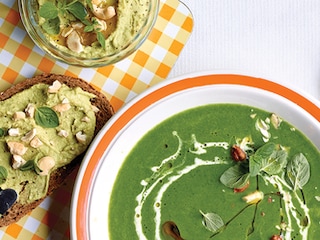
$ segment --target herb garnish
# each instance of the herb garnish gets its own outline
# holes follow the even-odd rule
[[[286,177],[287,181],[292,187],[295,192],[298,189],[302,189],[302,188],[308,181],[310,177],[310,167],[308,161],[302,153],[295,155],[292,160],[288,162],[286,170]]]
[[[85,23],[86,25],[87,21],[86,18],[88,15],[87,9],[85,7],[82,3],[78,1],[74,1],[70,3],[67,4],[65,0],[61,2],[57,2],[59,3],[57,5],[52,2],[46,2],[42,5],[41,6],[39,10],[39,15],[45,19],[48,20],[52,20],[56,18],[60,25],[60,20],[59,15],[71,14],[77,19]]]
[[[70,14],[76,19],[80,21],[85,25],[84,32],[94,32],[97,36],[97,40],[101,46],[105,49],[105,38],[99,27],[99,23],[97,21],[93,16],[90,20],[89,15],[87,8],[79,1],[76,0],[69,3],[65,1],[58,2],[57,5],[52,2],[46,2],[41,6],[39,10],[39,15],[46,20],[42,26],[45,31],[49,34],[54,35],[58,35],[60,32],[60,17],[65,15]],[[92,10],[92,7],[89,3],[89,6]]]
[[[0,128],[0,137],[3,137],[5,134],[5,130],[2,128]]]
[[[45,128],[54,128],[58,126],[59,126],[59,119],[57,113],[52,109],[48,107],[40,107],[36,109],[35,114],[35,120],[36,124]]]
[[[251,176],[255,176],[260,175],[265,173],[271,175],[277,174],[281,172],[286,165],[287,163],[287,153],[286,151],[281,149],[279,145],[277,145],[271,142],[264,145],[257,150],[255,154],[250,157],[249,166],[250,177]]]
[[[35,168],[35,164],[34,160],[29,160],[19,168],[22,172],[23,171],[34,170]]]
[[[34,171],[38,174],[42,172],[40,168],[38,166],[35,160],[28,160],[25,164],[20,167],[19,170],[24,171]]]
[[[0,184],[1,184],[5,183],[8,176],[8,173],[5,167],[1,166],[0,167]]]
[[[246,166],[243,164],[236,164],[228,169],[221,175],[220,180],[224,185],[230,188],[241,188],[245,186],[249,180],[250,176],[250,174],[248,171],[248,166]]]
[[[212,232],[216,232],[218,230],[222,227],[224,226],[224,222],[220,216],[218,214],[214,213],[205,213],[200,210],[200,212],[203,217],[203,224],[208,230]]]
[[[301,153],[296,154],[292,158],[288,160],[288,150],[277,144],[271,142],[265,144],[252,153],[251,153],[247,160],[239,162],[237,161],[234,165],[230,167],[221,175],[220,180],[222,184],[229,188],[240,188],[249,183],[249,179],[253,177],[256,179],[256,191],[242,198],[246,201],[247,205],[240,210],[233,218],[226,223],[224,223],[221,217],[215,213],[210,213],[204,214],[201,210],[200,212],[203,217],[203,225],[209,230],[214,233],[211,237],[213,237],[222,232],[229,222],[233,220],[246,209],[253,205],[257,208],[264,195],[258,188],[258,178],[260,177],[266,182],[276,186],[280,194],[268,193],[268,195],[276,195],[283,204],[287,204],[284,199],[286,194],[289,198],[293,198],[301,205],[301,209],[299,224],[300,229],[304,230],[307,229],[310,224],[308,212],[304,207],[306,204],[302,187],[309,181],[310,175],[310,168],[309,163],[305,156]],[[253,218],[251,229],[248,233],[248,235],[252,234],[254,230],[254,224],[257,210],[255,211],[254,220]],[[279,225],[284,227],[280,229],[280,233],[286,232],[286,224],[282,221]],[[288,214],[299,211],[296,206],[286,212]],[[300,190],[300,195],[296,192]],[[283,215],[280,220],[283,221]]]

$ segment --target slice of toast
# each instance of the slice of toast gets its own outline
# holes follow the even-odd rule
[[[61,84],[65,84],[71,88],[79,87],[85,91],[93,94],[97,97],[91,99],[91,104],[100,110],[95,113],[96,117],[96,124],[94,134],[96,135],[114,113],[114,111],[106,96],[96,90],[88,83],[81,79],[63,75],[51,74],[46,74],[46,73],[23,81],[5,91],[0,94],[0,103],[5,100],[24,90],[29,88],[38,83],[44,83],[50,85],[52,85],[54,81],[58,80]],[[27,204],[22,204],[16,201],[0,219],[0,227],[9,225],[17,221],[35,208],[46,198],[44,197]],[[49,195],[63,183],[67,176],[71,174],[74,169],[80,164],[84,154],[83,153],[68,164],[53,171],[50,175],[49,184],[47,193],[47,197]]]

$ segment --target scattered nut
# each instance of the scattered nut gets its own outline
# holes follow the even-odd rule
[[[274,235],[269,239],[272,240],[282,240],[282,237],[279,235]]]
[[[262,134],[264,142],[268,142],[271,137],[271,135],[269,131],[267,131],[271,128],[270,127],[266,122],[261,119],[257,119],[256,123],[255,124],[255,128]]]
[[[253,120],[255,118],[257,114],[255,113],[251,114],[250,115],[250,116]]]
[[[81,131],[77,133],[76,134],[76,138],[79,143],[85,143],[86,141],[87,136]]]
[[[62,103],[60,104],[59,104],[53,107],[53,111],[54,110],[57,112],[64,112],[68,111],[71,107],[72,106],[68,103]]]
[[[13,155],[19,155],[21,156],[25,154],[28,149],[28,148],[25,147],[23,143],[17,142],[8,142],[7,144],[9,148],[10,153]]]
[[[17,169],[24,165],[27,162],[19,155],[13,155],[12,162],[12,167],[13,169]]]
[[[8,135],[11,136],[19,136],[20,134],[19,129],[17,128],[10,128],[8,131]]]
[[[79,53],[83,51],[83,45],[81,44],[81,40],[79,35],[78,34],[74,29],[68,36],[66,40],[66,44],[69,49],[74,52]]]
[[[96,113],[100,111],[101,110],[97,107],[93,105],[92,106],[92,110]]]
[[[34,116],[35,111],[35,107],[33,106],[34,105],[29,103],[26,108],[25,111],[27,117],[33,118]]]
[[[42,141],[36,136],[31,140],[30,145],[31,147],[36,148],[37,148],[43,145]]]
[[[48,87],[48,93],[57,93],[61,87],[63,85],[57,80],[55,80],[52,84],[52,85]]]
[[[239,146],[235,145],[233,145],[231,149],[231,155],[233,159],[233,160],[238,161],[244,161],[246,158],[247,157],[245,151],[242,150]]]
[[[82,29],[84,26],[84,24],[80,22],[73,22],[71,25],[73,29],[78,30],[78,29]]]
[[[107,25],[106,21],[98,19],[97,17],[96,20],[98,24],[96,26],[95,24],[95,28],[94,26],[95,30],[101,32],[106,30],[107,29]]]
[[[88,116],[84,116],[81,120],[83,122],[88,122],[86,123],[90,122],[90,118]]]
[[[44,176],[49,174],[50,170],[55,166],[55,161],[52,157],[48,156],[41,158],[38,162],[38,166],[41,171],[39,174],[40,175]]]
[[[110,19],[116,15],[116,12],[115,7],[111,6],[100,7],[94,4],[93,5],[93,14],[98,18],[103,19],[101,20],[106,20]]]
[[[26,118],[26,116],[25,112],[19,111],[14,113],[13,118],[15,121]]]
[[[162,226],[162,232],[171,239],[182,240],[184,240],[183,239],[180,234],[180,232],[176,224],[172,221],[166,221]]]
[[[64,98],[62,101],[63,104],[69,104],[70,102],[68,98]]]
[[[68,35],[69,37],[69,35],[73,30],[74,29],[70,26],[65,28],[61,31],[61,36],[66,38]]]
[[[275,129],[278,129],[279,128],[282,121],[282,119],[278,116],[276,114],[272,113],[271,116],[271,122]]]
[[[243,187],[239,188],[234,188],[234,193],[239,193],[243,192],[249,187],[250,183],[248,180],[245,185]]]
[[[58,133],[59,136],[67,138],[65,137],[68,137],[69,134],[68,133],[66,130],[60,130]]]
[[[33,128],[32,130],[25,134],[25,136],[24,136],[20,139],[24,142],[29,142],[35,137],[36,133],[37,133],[36,128]]]
[[[260,202],[264,197],[264,196],[263,192],[256,190],[256,191],[247,195],[242,198],[246,203],[250,204],[254,204]]]
[[[91,0],[92,4],[97,6],[104,1],[102,0],[92,0],[92,2]]]

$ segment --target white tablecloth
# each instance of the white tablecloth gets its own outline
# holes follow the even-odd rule
[[[199,0],[181,0],[190,8],[194,18],[194,28],[191,36],[169,76],[174,77],[192,72],[212,70],[234,71],[271,80],[292,88],[306,93],[316,99],[320,100],[320,0],[314,0]]]

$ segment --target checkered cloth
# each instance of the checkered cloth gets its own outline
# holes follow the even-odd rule
[[[49,57],[32,42],[25,30],[20,18],[16,1],[10,0],[0,0],[0,92],[28,77],[44,72],[50,72],[74,76],[84,79],[106,95],[116,110],[120,108],[123,104],[150,86],[166,78],[192,31],[193,22],[191,14],[187,8],[177,0],[160,0],[160,6],[159,15],[153,30],[148,38],[141,48],[129,57],[113,65],[99,68],[83,68],[72,66],[56,61]],[[76,172],[68,178],[65,185],[48,198],[37,208],[18,222],[0,230],[0,239],[70,239],[69,222],[70,204],[73,185],[76,176]]]
[[[6,90],[9,86],[41,72],[51,72],[81,77],[106,94],[109,98],[113,106],[117,109],[124,103],[150,86],[164,79],[168,74],[189,36],[191,32],[193,24],[189,10],[177,0],[161,0],[160,7],[159,16],[154,28],[149,37],[139,50],[128,58],[120,62],[113,65],[96,69],[90,68],[82,68],[68,65],[64,63],[58,62],[48,56],[35,45],[29,37],[24,28],[20,19],[16,1],[8,0],[1,0],[0,5],[1,9],[0,14],[0,91]]]

